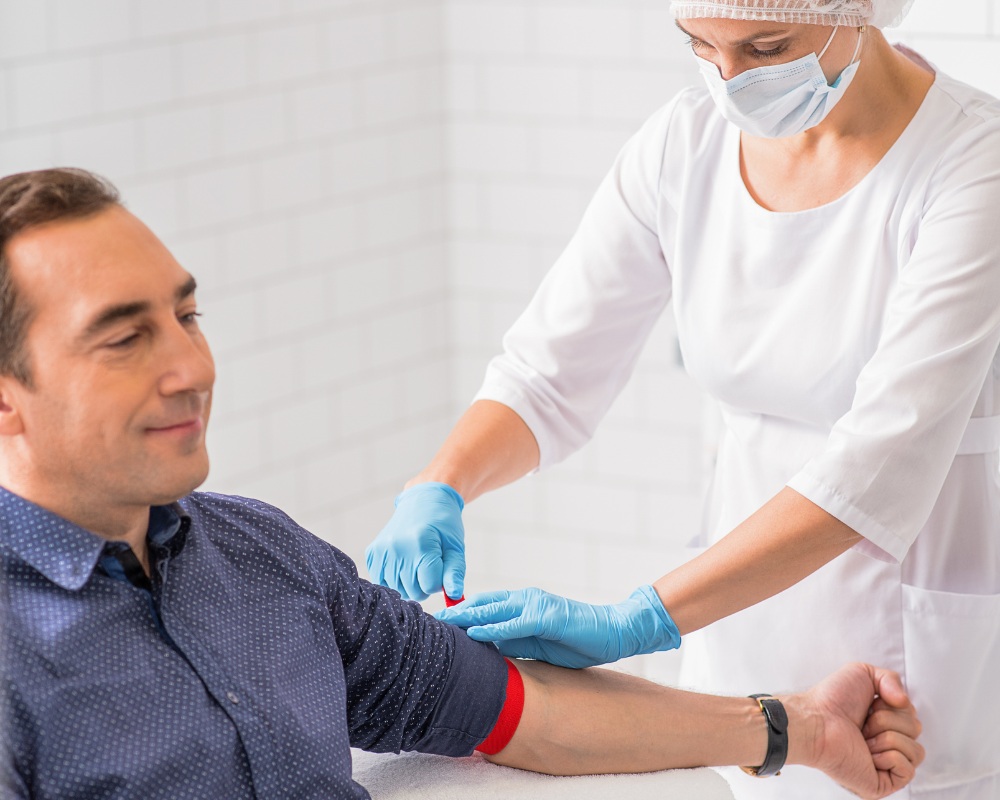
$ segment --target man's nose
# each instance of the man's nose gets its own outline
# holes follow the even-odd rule
[[[160,391],[166,395],[190,391],[201,392],[210,391],[214,383],[215,375],[214,363],[208,344],[200,332],[193,332],[177,321],[176,325],[171,325],[160,355],[162,359],[161,366]]]

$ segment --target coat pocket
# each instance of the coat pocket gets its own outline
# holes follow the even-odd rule
[[[903,585],[903,621],[906,679],[913,701],[924,727],[920,740],[927,752],[927,759],[917,772],[913,787],[915,793],[969,783],[1000,772],[1000,665],[1000,595],[974,595],[930,590]]]

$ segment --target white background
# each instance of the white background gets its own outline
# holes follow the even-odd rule
[[[390,514],[395,492],[428,458],[472,395],[503,334],[571,234],[591,193],[626,139],[650,113],[698,76],[662,0],[0,0],[0,174],[54,165],[82,165],[116,181],[130,207],[154,229],[196,278],[219,374],[210,440],[213,468],[207,489],[262,497],[358,559]],[[618,600],[678,562],[698,525],[700,492],[711,445],[711,414],[678,363],[668,317],[654,334],[635,375],[593,442],[564,464],[472,504],[466,514],[470,591],[535,584],[593,601]],[[918,0],[903,28],[889,32],[953,75],[1000,95],[1000,2],[996,0]],[[669,676],[673,662],[663,658],[633,665],[655,677]]]

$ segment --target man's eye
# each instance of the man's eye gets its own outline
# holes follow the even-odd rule
[[[130,334],[130,335],[122,339],[109,343],[107,346],[114,349],[125,349],[137,342],[139,337],[138,334]]]
[[[180,321],[184,324],[191,324],[196,323],[197,319],[201,317],[203,313],[197,312],[190,312],[179,316]]]

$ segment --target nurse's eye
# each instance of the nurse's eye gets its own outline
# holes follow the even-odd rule
[[[690,36],[687,40],[687,44],[695,51],[703,49],[711,47],[703,41],[696,39]]]
[[[783,43],[770,48],[766,48],[762,49],[752,45],[750,47],[750,55],[754,58],[761,60],[767,60],[772,59],[784,53],[787,48]]]

